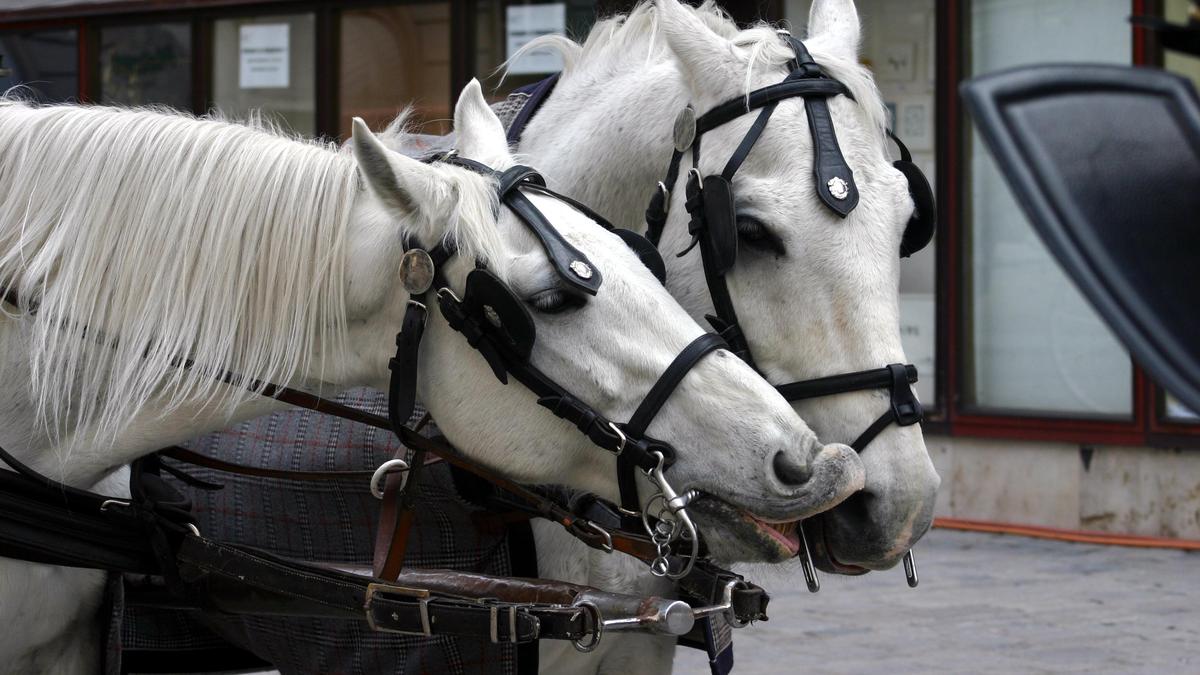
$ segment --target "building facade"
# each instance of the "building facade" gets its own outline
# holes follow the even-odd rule
[[[1150,14],[1185,20],[1187,0],[857,0],[864,28],[862,59],[872,68],[897,130],[936,185],[940,209],[937,243],[904,263],[901,282],[902,332],[908,357],[922,370],[919,394],[930,410],[925,426],[929,447],[943,478],[940,516],[1200,540],[1200,416],[1183,408],[1146,376],[1050,258],[987,155],[956,95],[960,81],[978,74],[1029,63],[1083,61],[1162,66],[1200,77],[1200,60],[1162,54],[1151,34],[1128,23],[1129,15]],[[550,31],[584,35],[597,16],[629,8],[630,0],[447,0],[418,2],[363,0],[9,0],[0,11],[0,51],[11,74],[0,78],[0,89],[24,83],[38,99],[166,105],[199,113],[214,109],[236,116],[256,109],[300,134],[345,139],[353,115],[380,127],[408,104],[424,132],[446,132],[455,94],[473,76],[495,97],[541,78],[558,67],[552,56],[530,55],[502,82],[495,70],[529,37]],[[802,35],[810,0],[730,0],[722,3],[739,21],[780,21]]]

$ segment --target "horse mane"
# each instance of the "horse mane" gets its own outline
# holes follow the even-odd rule
[[[623,74],[629,68],[643,68],[674,57],[658,28],[658,10],[652,0],[643,0],[627,14],[618,14],[596,22],[582,43],[560,35],[541,36],[524,45],[507,63],[513,62],[527,52],[539,49],[550,49],[560,53],[564,60],[563,79],[586,77],[589,83],[600,84]],[[783,67],[795,56],[770,24],[762,22],[742,30],[731,17],[712,0],[707,0],[698,7],[683,4],[683,10],[692,12],[713,31],[750,53],[743,87],[746,94],[750,94],[756,68],[778,69]],[[869,70],[859,62],[841,57],[839,51],[816,35],[805,42],[815,60],[833,77],[844,83],[867,115],[870,126],[882,134],[887,124],[887,111]]]
[[[89,426],[103,438],[114,434],[152,398],[165,401],[167,411],[189,404],[233,406],[252,397],[257,383],[287,384],[312,369],[317,359],[344,350],[347,337],[346,276],[347,230],[355,197],[362,191],[353,155],[330,144],[299,139],[256,119],[238,123],[162,110],[67,105],[37,106],[9,98],[0,103],[0,290],[19,301],[19,312],[3,311],[28,326],[32,388],[39,421],[55,434]],[[480,176],[446,167],[457,174],[444,200],[452,225],[444,231],[483,259],[499,248],[490,202]],[[223,386],[218,377],[234,372],[233,387]]]

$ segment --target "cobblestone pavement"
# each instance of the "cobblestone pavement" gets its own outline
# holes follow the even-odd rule
[[[1200,553],[1082,545],[1009,536],[934,530],[917,546],[920,588],[908,589],[901,569],[854,578],[822,576],[822,590],[813,596],[805,591],[798,569],[793,577],[767,576],[752,569],[743,570],[771,592],[770,621],[738,631],[735,641],[736,675],[794,675],[806,673],[1200,673]],[[709,672],[703,653],[681,648],[674,672],[686,675]]]

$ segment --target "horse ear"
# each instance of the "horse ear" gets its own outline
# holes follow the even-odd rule
[[[422,196],[430,193],[433,188],[431,170],[420,162],[388,149],[370,130],[361,118],[355,117],[352,123],[352,148],[360,171],[372,191],[386,207],[402,216],[409,216],[417,212]]]
[[[481,84],[473,78],[463,89],[455,107],[455,124],[456,148],[462,156],[491,165],[497,164],[510,157],[504,128],[500,120],[489,106],[483,94]]]
[[[851,61],[857,61],[861,40],[861,26],[860,19],[853,0],[814,0],[810,10],[808,25],[808,38],[820,41],[824,47],[823,51],[835,54]]]
[[[655,0],[659,25],[668,45],[679,61],[682,71],[694,89],[711,89],[714,77],[720,84],[742,77],[746,65],[732,42],[714,32],[695,12],[701,11],[685,6],[677,0]]]

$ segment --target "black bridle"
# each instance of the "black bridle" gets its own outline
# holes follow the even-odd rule
[[[457,253],[452,241],[426,249],[411,241],[406,256],[424,260],[420,267],[430,271],[407,288],[410,294],[396,355],[390,365],[393,372],[389,394],[389,418],[396,429],[408,422],[415,405],[418,356],[431,293],[447,323],[484,357],[497,379],[506,384],[510,376],[535,393],[538,404],[571,423],[594,444],[616,456],[618,481],[623,509],[645,513],[637,494],[636,471],[641,470],[659,490],[650,501],[661,497],[664,508],[653,514],[668,524],[661,530],[647,520],[646,530],[661,548],[653,569],[671,577],[685,576],[699,552],[699,535],[685,508],[689,497],[678,495],[666,480],[664,471],[676,461],[676,451],[666,442],[647,436],[647,429],[684,377],[707,355],[728,345],[717,333],[704,333],[685,347],[666,368],[626,423],[613,421],[536,367],[529,359],[536,337],[533,320],[521,299],[479,261],[469,275],[461,298],[450,286],[444,275],[445,264]],[[437,160],[471,170],[496,180],[499,198],[539,240],[559,275],[576,288],[594,296],[601,284],[601,274],[583,253],[567,243],[523,192],[532,192],[561,199],[611,229],[611,225],[581,205],[546,188],[544,180],[531,168],[519,165],[500,172],[480,163],[451,154]],[[683,538],[693,549],[682,569],[669,568],[670,543]],[[641,257],[654,246],[637,244],[629,235],[617,232]],[[646,262],[653,272],[656,266],[652,260]]]
[[[689,105],[676,121],[676,145],[666,176],[647,209],[648,239],[658,246],[666,224],[671,190],[678,180],[683,156],[690,151],[693,164],[687,179],[685,204],[690,216],[689,232],[694,239],[681,256],[698,246],[715,314],[706,317],[716,330],[736,353],[754,367],[754,358],[733,304],[726,276],[735,263],[738,246],[732,180],[762,134],[780,101],[800,97],[804,99],[814,151],[814,182],[821,201],[838,216],[845,217],[857,206],[859,196],[852,172],[839,147],[827,100],[830,96],[850,94],[844,84],[828,76],[798,39],[784,33],[795,54],[790,73],[783,81],[728,100],[696,118]],[[918,380],[915,365],[892,364],[881,368],[800,381],[776,386],[785,399],[793,401],[873,389],[889,389],[890,407],[849,445],[860,452],[891,423],[906,427],[921,422],[924,410],[909,386]],[[702,135],[755,110],[760,113],[719,175],[703,176],[699,168]],[[909,180],[918,210],[906,233],[902,255],[909,255],[924,246],[932,235],[932,194],[926,183],[920,196],[920,170],[899,167]],[[902,149],[903,163],[912,165],[906,148],[893,136]]]

